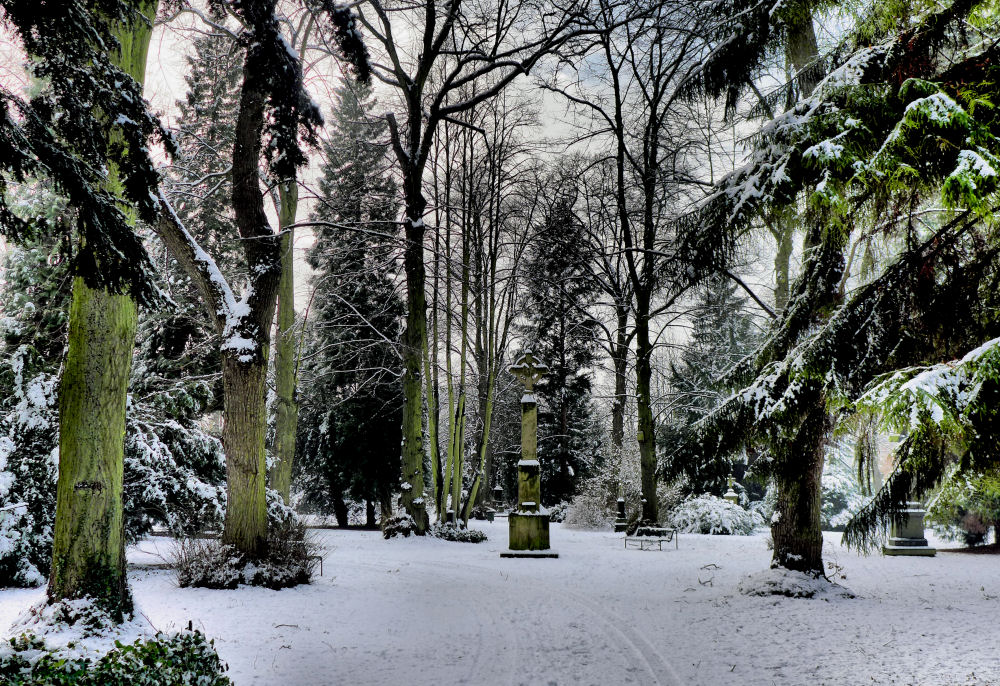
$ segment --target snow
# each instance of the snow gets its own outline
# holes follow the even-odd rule
[[[568,530],[551,524],[552,544],[561,557],[548,560],[500,559],[507,545],[506,520],[475,524],[489,535],[489,541],[474,545],[424,538],[383,540],[378,532],[319,530],[312,535],[325,549],[324,572],[312,585],[275,592],[258,588],[223,591],[177,588],[171,571],[134,567],[129,575],[140,610],[158,630],[181,629],[190,620],[214,639],[236,685],[490,684],[626,684],[771,686],[877,684],[933,686],[1000,683],[1000,658],[989,648],[1000,636],[996,621],[1000,584],[995,556],[940,553],[935,558],[860,557],[838,546],[839,534],[826,534],[824,557],[839,569],[837,583],[858,597],[845,598],[836,587],[819,584],[819,596],[811,599],[741,594],[765,583],[801,586],[812,581],[770,571],[765,535],[744,537],[684,535],[678,550],[651,551],[623,550],[621,534]],[[43,597],[44,589],[0,591],[0,626],[9,627],[20,612]],[[129,553],[133,562],[157,562],[171,550],[167,539],[147,539]]]

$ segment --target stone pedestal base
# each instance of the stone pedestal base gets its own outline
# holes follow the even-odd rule
[[[517,551],[509,550],[500,553],[500,558],[558,558],[559,556],[557,552],[550,550],[533,551],[521,550]]]
[[[509,516],[509,551],[544,551],[550,548],[549,530],[549,516],[543,513],[523,512],[512,512]]]
[[[936,556],[936,549],[929,546],[926,539],[904,539],[890,538],[888,544],[883,546],[883,553],[888,556]]]
[[[618,533],[626,531],[628,527],[628,522],[624,519],[616,519],[614,523],[614,532]]]
[[[932,548],[924,536],[924,527],[923,520],[926,513],[918,502],[910,502],[905,512],[905,519],[898,524],[893,523],[890,528],[890,537],[887,545],[883,546],[883,554],[891,556],[932,556],[936,555],[936,549]]]

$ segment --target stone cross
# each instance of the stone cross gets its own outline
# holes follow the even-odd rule
[[[524,385],[528,394],[532,394],[534,385],[540,378],[548,372],[548,367],[540,362],[530,350],[524,353],[508,370],[521,381]]]
[[[501,557],[557,557],[557,553],[549,552],[549,516],[541,509],[540,478],[540,465],[537,452],[537,406],[533,393],[534,385],[549,369],[528,350],[508,370],[524,384],[526,393],[521,398],[522,421],[521,426],[521,458],[518,464],[518,501],[509,516],[509,551],[501,553]]]

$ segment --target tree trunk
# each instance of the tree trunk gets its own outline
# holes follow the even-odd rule
[[[281,245],[282,270],[277,299],[278,316],[275,349],[275,382],[276,392],[274,450],[276,461],[269,476],[270,486],[282,496],[286,504],[290,504],[290,488],[295,452],[297,420],[296,383],[296,349],[294,297],[294,230],[285,228],[295,223],[298,198],[298,187],[293,181],[279,184],[280,211],[279,216],[279,226],[282,232]]]
[[[787,443],[783,455],[776,455],[775,483],[777,494],[777,505],[771,528],[774,548],[771,566],[806,572],[818,577],[823,575],[821,517],[821,477],[824,465],[825,443],[831,424],[822,393],[816,392],[795,437]]]
[[[824,463],[826,439],[832,424],[822,393],[816,390],[803,411],[803,418],[793,438],[780,442],[775,455],[775,483],[777,498],[776,519],[772,523],[772,535],[774,550],[771,566],[806,572],[818,576],[823,575],[821,517],[821,479]],[[820,74],[814,62],[819,53],[811,16],[807,13],[790,27],[786,55],[787,61],[795,71],[800,98],[809,96],[818,82]],[[790,255],[793,229],[781,226],[780,254],[783,245]],[[806,251],[819,242],[806,235]]]
[[[223,355],[224,412],[222,438],[227,464],[227,508],[222,542],[237,547],[240,552],[252,559],[261,559],[267,555],[267,524],[265,438],[266,424],[266,406],[265,387],[267,367],[266,346],[262,358],[244,363],[231,354]]]
[[[136,305],[130,296],[89,289],[78,276],[74,281],[69,323],[69,346],[60,387],[60,452],[52,567],[47,597],[50,601],[91,596],[119,622],[132,608],[127,587],[122,496],[126,400],[137,319]]]
[[[402,481],[401,506],[413,518],[417,534],[424,534],[428,526],[428,519],[424,497],[424,450],[422,426],[423,398],[421,384],[421,371],[423,352],[426,345],[426,310],[424,260],[423,255],[424,226],[420,210],[408,207],[406,225],[406,244],[404,256],[404,268],[407,290],[407,322],[403,337],[402,354],[404,366],[403,383],[404,400],[402,434]]]
[[[774,298],[775,311],[779,313],[783,312],[788,302],[790,283],[790,263],[793,246],[794,227],[789,223],[783,222],[771,230],[777,244],[777,250],[774,260],[775,277]]]
[[[375,514],[375,503],[369,499],[366,502],[366,528],[372,529],[377,528],[377,522]]]
[[[60,446],[55,523],[53,534],[53,560],[47,593],[49,602],[91,596],[119,622],[133,608],[127,585],[122,500],[125,421],[127,395],[137,319],[136,305],[131,297],[88,288],[79,277],[74,280],[69,322],[68,350],[59,392]],[[143,84],[153,19],[158,2],[145,2],[136,8],[143,16],[132,26],[115,29],[121,51],[110,60],[138,82]],[[108,159],[108,191],[120,196],[122,190],[115,161]]]
[[[640,452],[640,462],[642,505],[642,521],[652,523],[658,522],[658,511],[656,493],[656,473],[657,463],[655,445],[655,425],[652,411],[651,382],[652,371],[651,364],[652,348],[649,338],[649,323],[648,318],[649,306],[648,295],[637,294],[637,304],[635,321],[637,350],[636,358],[638,428],[638,441]]]
[[[333,499],[334,514],[339,527],[344,528],[349,527],[348,507],[346,503],[338,493]]]

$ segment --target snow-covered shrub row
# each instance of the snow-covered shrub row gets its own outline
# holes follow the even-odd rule
[[[758,513],[746,510],[717,496],[707,494],[689,498],[667,515],[664,523],[686,533],[729,535],[751,535],[755,529],[764,525],[764,521]]]
[[[479,543],[487,540],[487,536],[484,532],[473,529],[461,529],[451,522],[441,524],[434,524],[431,528],[430,532],[432,536],[445,540],[457,542]]]
[[[215,539],[183,539],[178,542],[175,552],[179,586],[221,589],[236,589],[240,584],[278,589],[309,583],[316,561],[317,547],[307,536],[304,524],[292,519],[281,523],[271,522],[269,527],[266,559],[248,560],[232,546],[226,545]]]
[[[606,529],[611,527],[614,517],[613,513],[607,504],[605,496],[592,489],[587,489],[573,499],[566,511],[563,521],[563,526],[567,528],[588,530]]]
[[[202,686],[230,686],[232,682],[224,673],[229,669],[220,659],[211,640],[210,642],[198,630],[173,634],[158,633],[150,639],[140,639],[130,644],[120,644],[98,659],[63,654],[61,650],[49,646],[40,638],[31,634],[22,634],[0,647],[0,682],[12,686],[48,684],[64,686],[105,686],[111,684],[128,684],[132,686],[185,686],[191,684]]]

